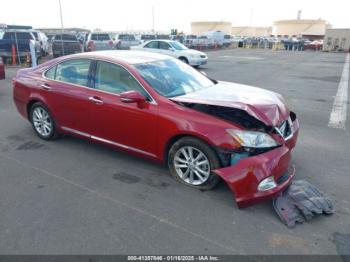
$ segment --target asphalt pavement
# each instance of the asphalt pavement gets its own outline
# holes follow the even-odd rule
[[[228,188],[222,183],[212,191],[202,192],[183,186],[172,179],[166,167],[86,141],[68,137],[52,142],[41,141],[34,133],[29,123],[17,113],[12,100],[11,79],[17,69],[6,68],[7,79],[0,82],[0,254],[309,254],[336,254],[339,250],[338,235],[345,234],[345,239],[350,239],[350,114],[348,105],[348,118],[344,129],[327,127],[344,66],[345,54],[314,52],[296,52],[234,49],[208,52],[210,62],[201,68],[212,78],[262,87],[282,94],[291,110],[295,111],[301,123],[299,140],[294,152],[294,161],[296,165],[297,179],[305,179],[326,193],[334,202],[337,212],[331,216],[319,216],[290,230],[279,219],[273,209],[270,201],[244,209],[238,209]]]

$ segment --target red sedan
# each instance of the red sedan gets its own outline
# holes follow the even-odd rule
[[[5,66],[1,57],[0,58],[0,80],[3,79],[5,79]]]
[[[13,82],[14,88],[14,100],[20,114],[29,120],[38,136],[45,140],[55,139],[61,134],[68,134],[94,141],[167,164],[173,177],[183,184],[203,190],[208,190],[214,187],[222,178],[233,192],[239,207],[243,207],[276,196],[289,185],[295,174],[294,167],[291,163],[291,152],[296,143],[299,129],[299,124],[295,114],[288,109],[283,99],[279,94],[250,86],[213,80],[177,59],[158,54],[133,51],[105,51],[79,54],[54,59],[34,68],[19,70]]]

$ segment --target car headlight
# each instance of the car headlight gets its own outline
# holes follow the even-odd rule
[[[244,147],[257,148],[265,148],[274,147],[279,145],[271,136],[265,133],[256,131],[245,131],[233,129],[228,129],[227,131],[230,135],[234,137],[239,144]]]

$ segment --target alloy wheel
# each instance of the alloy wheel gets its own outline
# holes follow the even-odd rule
[[[53,128],[53,124],[51,118],[49,114],[44,108],[40,107],[36,107],[33,111],[32,115],[32,119],[33,123],[35,129],[38,133],[39,134],[44,137],[49,137],[52,132]]]
[[[184,146],[180,148],[175,154],[174,161],[174,165],[177,175],[185,182],[189,184],[197,186],[201,185],[207,181],[210,175],[210,164],[208,159],[206,155],[200,150],[194,147],[190,146]]]

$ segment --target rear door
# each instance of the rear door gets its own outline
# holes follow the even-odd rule
[[[91,116],[90,112],[91,102],[89,99],[90,95],[89,93],[91,82],[90,72],[91,68],[91,59],[71,59],[62,62],[47,71],[40,86],[42,96],[44,97],[55,119],[62,128],[69,131],[82,132],[88,134],[91,132]]]
[[[156,155],[157,120],[158,122],[158,107],[138,81],[123,67],[119,65],[103,61],[96,61],[95,76],[93,82],[94,87],[92,115],[93,123],[93,139],[116,145],[137,152],[152,156]],[[131,90],[135,90],[150,98],[150,102],[146,103],[141,106],[136,103],[125,103],[121,102],[119,94]]]

